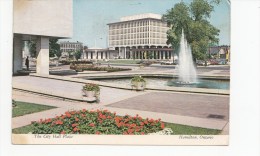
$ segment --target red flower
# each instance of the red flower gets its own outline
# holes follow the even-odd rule
[[[161,122],[161,129],[164,129],[165,126],[163,122]]]
[[[83,117],[87,116],[85,114],[81,114],[82,118]]]
[[[143,126],[145,124],[142,122],[140,122],[140,125]]]
[[[117,127],[119,128],[124,124],[122,122],[116,122]]]
[[[135,131],[133,129],[129,129],[126,131],[130,134],[131,134]]]
[[[73,130],[75,132],[79,130],[76,126]]]
[[[86,112],[86,109],[83,109],[82,112]]]
[[[112,119],[112,117],[110,116],[106,117],[109,119]]]
[[[97,130],[95,134],[99,134],[98,135],[102,133],[98,131]]]
[[[131,124],[130,127],[134,128],[135,126],[136,128],[136,124]]]
[[[90,123],[89,125],[90,127],[94,127],[96,125],[94,123]]]
[[[45,121],[45,124],[49,123],[53,120],[49,118],[50,119],[46,119]]]
[[[127,135],[129,134],[125,131],[124,133],[123,131],[123,135]]]
[[[150,119],[149,122],[151,122],[151,123],[155,121],[152,119]]]
[[[71,114],[70,115],[69,113],[65,115],[69,118],[71,117]]]
[[[145,135],[145,133],[143,132],[139,133],[142,135]]]
[[[60,120],[58,120],[54,123],[57,125],[62,125],[64,123]]]
[[[66,132],[64,130],[59,133],[61,134],[65,134]]]
[[[80,120],[76,117],[75,116],[75,121],[79,121]]]
[[[148,124],[148,121],[146,120],[145,119],[144,124]]]
[[[76,124],[72,124],[72,127],[75,127],[79,125],[75,123]]]

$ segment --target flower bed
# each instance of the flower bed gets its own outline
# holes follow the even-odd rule
[[[126,68],[110,67],[100,67],[88,64],[72,64],[70,65],[70,69],[71,69],[82,72],[82,71],[86,70],[91,71],[105,71],[109,72],[124,71],[131,70],[130,68]]]
[[[75,61],[77,60],[63,60],[59,61],[59,62],[64,65],[77,64],[93,64],[93,61],[87,60]]]
[[[121,134],[126,135],[144,135],[150,133],[155,133],[164,129],[164,123],[160,121],[160,119],[156,120],[147,118],[145,119],[137,115],[134,118],[128,115],[122,116],[117,116],[116,113],[112,113],[106,110],[102,110],[90,111],[84,109],[80,111],[71,111],[56,117],[57,118],[53,118],[37,121],[39,122],[32,122],[33,128],[32,134],[113,134],[117,135]]]

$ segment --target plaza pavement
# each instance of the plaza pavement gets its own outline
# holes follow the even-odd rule
[[[187,93],[180,93],[157,91],[149,91],[139,92],[107,87],[101,87],[100,104],[90,104],[85,102],[81,102],[72,99],[82,97],[81,88],[82,90],[83,83],[77,82],[71,82],[45,78],[29,76],[18,76],[13,78],[13,86],[19,86],[23,88],[23,90],[13,90],[13,99],[20,101],[31,102],[41,104],[56,106],[58,108],[13,118],[12,128],[18,128],[29,124],[33,121],[38,120],[41,118],[50,118],[63,113],[68,110],[91,109],[106,109],[117,112],[117,114],[122,115],[128,114],[131,115],[139,114],[140,116],[152,118],[161,118],[162,121],[193,126],[216,129],[222,130],[228,122],[229,102],[229,95],[211,95]],[[69,99],[63,98],[62,97],[56,98],[52,96],[46,96],[49,94],[34,94],[25,91],[30,91],[33,90],[40,90],[50,94],[60,94],[64,97],[74,97]],[[222,118],[210,118],[209,114],[225,116]],[[224,134],[229,134],[226,130]]]

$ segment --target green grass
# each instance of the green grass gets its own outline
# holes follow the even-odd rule
[[[165,127],[173,129],[174,135],[217,135],[221,132],[220,130],[210,129],[195,127],[183,125],[168,123],[166,123]],[[28,125],[26,126],[14,129],[11,131],[15,134],[28,134],[31,130],[32,132],[32,125]]]
[[[12,117],[16,117],[21,116],[28,114],[37,113],[35,112],[40,112],[42,111],[52,109],[57,107],[42,105],[31,103],[16,101],[15,103],[16,107],[13,107],[12,112]]]
[[[171,123],[167,123],[166,122],[165,127],[170,128],[173,130],[174,135],[216,135],[222,132],[220,131],[222,130],[211,129],[196,127],[184,125],[175,124]]]
[[[31,124],[29,125],[18,128],[13,129],[12,132],[14,134],[29,134],[27,133],[32,132],[33,125]]]

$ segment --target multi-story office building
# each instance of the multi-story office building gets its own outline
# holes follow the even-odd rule
[[[79,50],[82,51],[83,49],[83,43],[76,41],[78,42],[74,42],[65,41],[61,42],[60,43],[60,49],[62,53],[63,57],[64,55],[68,55],[68,52],[75,52]]]
[[[147,14],[142,14],[130,16],[122,17],[119,22],[111,23],[108,24],[109,28],[109,47],[118,51],[120,58],[129,59],[173,59],[173,50],[170,46],[166,44],[167,39],[167,35],[166,33],[169,28],[166,22],[161,21],[161,15],[149,13],[145,13]]]

